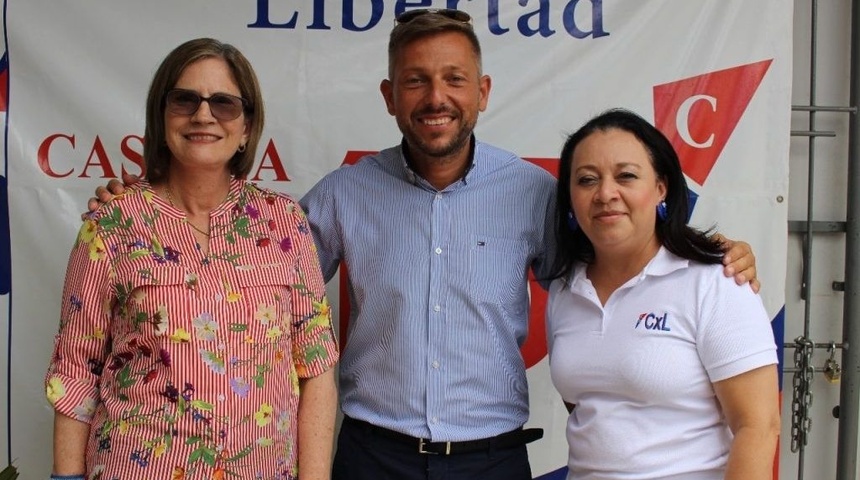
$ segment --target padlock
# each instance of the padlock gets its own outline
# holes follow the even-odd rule
[[[829,359],[825,361],[824,370],[824,375],[827,380],[831,383],[838,383],[840,382],[842,370],[840,365],[833,359]]]
[[[836,348],[835,343],[831,343],[831,345],[828,349],[830,352],[830,357],[825,361],[823,374],[829,383],[839,383],[841,379],[842,368],[836,360],[835,358]]]

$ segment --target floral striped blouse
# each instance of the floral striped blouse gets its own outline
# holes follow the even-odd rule
[[[211,236],[208,255],[203,254],[183,213],[155,194],[146,181],[115,198],[84,222],[70,256],[63,295],[59,330],[46,378],[47,397],[58,412],[91,424],[86,456],[88,478],[117,479],[291,479],[297,476],[296,443],[299,378],[315,377],[332,367],[338,359],[329,306],[312,236],[302,210],[292,198],[234,179],[227,200],[210,214]]]

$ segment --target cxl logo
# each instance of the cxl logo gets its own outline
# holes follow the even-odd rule
[[[633,329],[638,329],[642,325],[647,330],[652,330],[671,331],[671,328],[667,325],[668,313],[666,312],[661,317],[653,313],[641,313]]]

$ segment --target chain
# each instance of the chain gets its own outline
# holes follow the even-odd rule
[[[206,237],[210,237],[210,231],[205,231],[192,223],[187,217],[188,213],[182,208],[177,206],[174,202],[172,194],[172,186],[168,184],[166,187],[166,193],[167,199],[171,206],[177,209],[182,210],[186,214],[185,223],[189,225],[193,229]]]
[[[791,452],[796,453],[801,448],[806,446],[808,440],[807,436],[811,428],[811,420],[809,416],[813,398],[811,389],[814,373],[814,367],[812,363],[814,344],[809,338],[800,336],[795,339],[794,364],[796,370],[793,377],[791,443]]]

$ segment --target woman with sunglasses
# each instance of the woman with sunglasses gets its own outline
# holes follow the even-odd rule
[[[184,479],[239,478],[280,479],[329,477],[336,397],[332,367],[338,357],[324,286],[310,231],[301,208],[293,199],[246,182],[265,120],[258,79],[246,58],[235,47],[210,39],[196,39],[180,45],[165,58],[153,78],[147,101],[144,153],[147,178],[110,201],[85,220],[70,257],[62,301],[60,328],[46,378],[47,395],[55,409],[53,478],[161,478]]]

